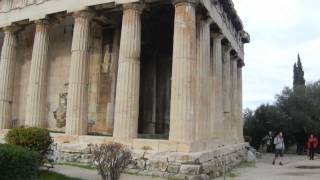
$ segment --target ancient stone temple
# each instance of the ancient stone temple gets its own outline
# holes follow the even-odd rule
[[[217,174],[222,169],[217,160],[223,158],[231,166],[240,162],[245,151],[242,130],[242,68],[244,64],[244,44],[250,41],[249,34],[245,32],[231,0],[0,0],[0,44],[1,48],[0,77],[0,127],[2,135],[10,128],[21,126],[41,127],[50,129],[57,145],[57,161],[67,161],[84,162],[90,158],[90,145],[113,141],[125,144],[136,153],[136,163],[131,169],[142,169],[160,173],[171,173],[188,176],[194,175],[198,176]],[[143,162],[139,158],[139,152],[143,152]]]

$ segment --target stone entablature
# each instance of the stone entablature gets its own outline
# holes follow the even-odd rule
[[[1,0],[0,3],[0,13],[4,13],[12,11],[16,9],[21,9],[25,8],[29,6],[40,5],[49,1],[55,1],[53,0]],[[78,4],[82,6],[85,5],[94,4],[94,5],[98,4],[105,3],[113,2],[117,4],[135,2],[139,1],[137,0],[80,0],[76,1],[79,3],[74,3],[74,2],[67,0],[63,0],[65,1],[64,4],[71,4],[75,5]]]
[[[249,34],[247,33],[243,30],[242,23],[238,16],[231,15],[229,11],[229,13],[225,11],[225,8],[223,4],[218,0],[200,0],[207,10],[209,15],[213,20],[219,27],[221,31],[222,34],[228,39],[230,43],[241,59],[244,59],[244,53],[243,44],[248,42],[250,39]],[[228,8],[231,9],[233,13],[235,11],[233,5]],[[227,1],[230,1],[232,5],[233,3],[229,0]],[[238,23],[233,23],[236,22]]]
[[[130,3],[140,1],[138,0],[28,0],[28,3],[26,2],[27,0],[0,0],[0,27],[11,25],[13,23],[25,20],[33,21],[34,20],[42,19],[51,14],[62,12],[72,12],[76,11],[83,10],[91,6],[106,4],[106,6],[110,8],[115,7],[115,4],[119,4]]]
[[[108,9],[115,8],[117,5],[135,2],[137,2],[140,0],[0,0],[0,27],[4,27],[20,21],[26,21],[24,20],[32,21],[44,18],[51,14],[62,12],[72,12],[85,9],[92,6],[101,5]],[[241,59],[244,57],[243,52],[243,43],[250,41],[250,37],[248,35],[243,29],[243,25],[234,8],[231,0],[198,0],[207,10],[209,15],[215,22],[218,25],[222,32],[230,42]],[[145,3],[151,3],[160,2],[164,0],[146,0]]]

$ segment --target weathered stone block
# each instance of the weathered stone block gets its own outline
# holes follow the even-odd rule
[[[156,170],[163,172],[165,172],[168,166],[168,162],[164,161],[148,161],[147,164],[147,169],[149,170],[158,171]]]
[[[146,169],[146,160],[142,159],[138,159],[134,161],[136,161],[136,164],[137,168],[144,170]]]
[[[202,166],[203,173],[206,173],[207,174],[211,172],[215,169],[215,164],[212,162],[205,162],[207,163],[203,163]]]
[[[200,174],[201,166],[199,165],[181,165],[180,172],[180,173],[190,175],[198,175]]]
[[[194,175],[196,176],[192,176],[188,177],[188,180],[209,180],[210,179],[208,175]]]
[[[179,171],[181,164],[177,164],[179,163],[175,164],[168,164],[167,171],[167,172],[172,173],[179,173]]]

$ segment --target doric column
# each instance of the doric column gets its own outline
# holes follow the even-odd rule
[[[16,47],[17,43],[16,40],[16,36],[14,32],[12,27],[8,27],[4,29],[4,33],[5,35],[1,53],[0,70],[0,129],[8,129],[11,127],[12,113],[13,93],[14,75],[15,63]]]
[[[238,58],[232,58],[231,63],[231,80],[232,84],[231,89],[231,123],[232,131],[230,135],[234,138],[234,140],[238,139],[238,126],[239,128],[238,117],[238,87],[237,83],[238,79],[237,77],[238,73],[237,62]]]
[[[172,76],[171,98],[170,115],[170,127],[169,140],[187,143],[193,142],[195,139],[196,128],[195,117],[195,81],[196,73],[195,69],[196,65],[196,26],[195,11],[196,1],[186,0],[179,0],[175,2],[174,38],[173,53]]]
[[[120,45],[119,58],[117,82],[116,97],[114,126],[114,130],[113,137],[128,139],[137,137],[138,126],[139,104],[139,97],[140,75],[140,62],[141,40],[141,15],[143,8],[140,4],[125,4],[124,7],[122,21],[122,27]]]
[[[92,16],[89,12],[85,11],[81,11],[73,14],[75,20],[74,27],[71,52],[71,57],[69,77],[68,100],[67,106],[66,121],[66,134],[71,135],[85,135],[87,132],[88,110],[88,68],[90,29],[90,20]]]
[[[237,75],[238,81],[237,79],[238,85],[237,83],[238,89],[238,118],[239,126],[238,135],[241,143],[242,142],[244,141],[243,136],[243,117],[242,113],[243,109],[242,109],[243,107],[242,105],[243,103],[242,83],[242,69],[243,65],[242,61],[238,61],[237,71]]]
[[[224,132],[232,133],[231,132],[231,61],[230,56],[231,46],[229,45],[225,45],[223,48],[223,76],[222,80],[223,90],[223,108],[224,116],[223,120]],[[229,140],[230,136],[224,138],[228,138],[225,140]]]
[[[110,66],[111,84],[111,90],[110,95],[111,93],[111,99],[109,104],[108,102],[107,113],[107,124],[106,122],[107,127],[107,131],[112,134],[114,126],[114,116],[115,104],[116,90],[117,78],[118,64],[119,56],[120,36],[120,28],[116,28],[114,31],[113,37],[112,48],[111,67]]]
[[[33,48],[30,73],[27,96],[26,115],[25,125],[33,127],[45,127],[46,125],[45,119],[46,105],[45,101],[46,101],[47,72],[48,60],[49,35],[49,27],[48,20],[42,20],[36,21],[36,29]]]
[[[223,75],[222,79],[223,91],[223,112],[226,113],[230,113],[231,111],[231,72],[231,56],[230,58],[231,46],[229,45],[225,45],[223,48]]]
[[[196,48],[197,52],[196,65],[196,99],[197,103],[196,110],[196,139],[210,138],[210,134],[213,130],[211,127],[211,120],[209,115],[210,111],[211,92],[209,91],[210,85],[209,75],[211,66],[210,65],[210,23],[211,21],[204,17],[200,15],[197,18],[197,31],[196,42],[197,46]]]
[[[216,33],[212,35],[213,39],[213,45],[212,52],[214,68],[213,77],[214,75],[214,88],[215,104],[214,109],[215,107],[214,113],[215,111],[214,126],[214,138],[220,139],[219,138],[224,136],[225,135],[223,124],[223,113],[224,115],[223,108],[223,85],[222,81],[223,76],[222,65],[222,44],[221,42],[224,36],[222,34]]]

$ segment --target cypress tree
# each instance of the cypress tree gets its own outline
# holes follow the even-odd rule
[[[298,64],[294,63],[293,70],[293,86],[294,86],[299,83],[296,82],[298,82],[298,78],[297,65]]]
[[[294,73],[293,82],[293,86],[295,90],[300,87],[305,88],[305,82],[303,66],[302,65],[300,56],[298,53],[298,58],[297,63],[294,64],[293,73]]]

